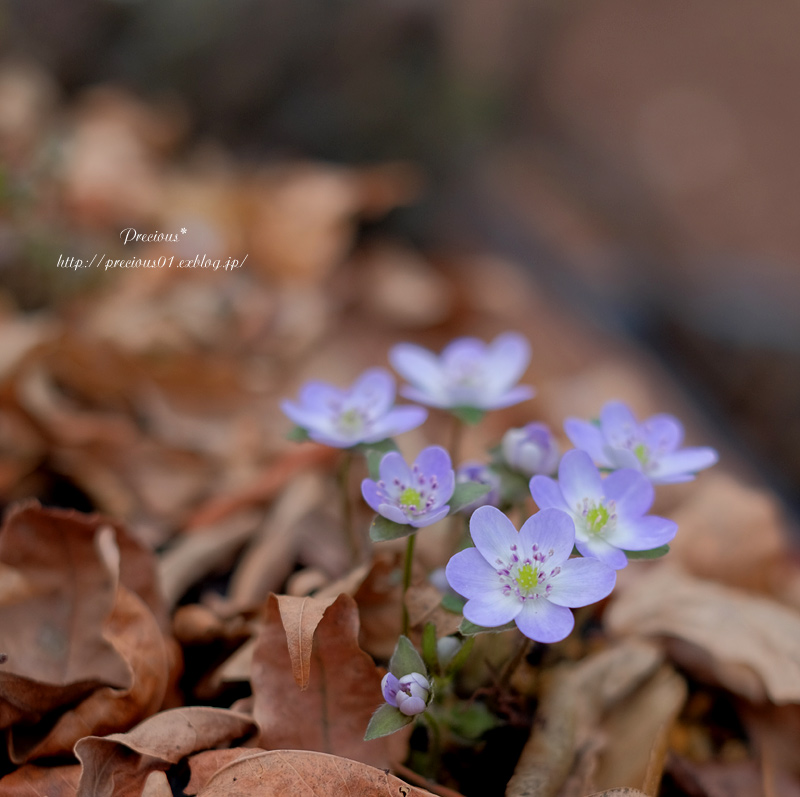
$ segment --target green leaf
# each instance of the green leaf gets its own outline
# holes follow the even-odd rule
[[[425,664],[429,672],[439,672],[436,632],[435,625],[431,622],[427,622],[424,627],[422,638],[422,656]]]
[[[299,426],[295,426],[286,435],[287,439],[297,442],[304,442],[310,440],[308,432],[305,428]]]
[[[468,425],[475,425],[481,421],[485,414],[485,411],[475,407],[463,406],[461,407],[456,407],[451,409],[451,411],[459,420]]]
[[[365,452],[369,475],[369,478],[377,482],[380,478],[380,463],[385,455],[385,452],[373,449],[372,449]]]
[[[624,552],[628,558],[633,560],[638,559],[654,559],[659,558],[665,555],[669,552],[670,548],[669,544],[666,544],[653,549],[642,551],[631,551],[625,550]]]
[[[446,667],[445,675],[449,675],[458,671],[466,661],[470,654],[475,643],[475,637],[474,635],[467,638],[461,647]]]
[[[465,636],[472,636],[483,633],[498,633],[513,629],[517,626],[513,621],[502,626],[494,627],[483,627],[475,624],[469,621],[465,618],[458,629],[461,634]]]
[[[491,485],[470,481],[460,483],[456,485],[452,496],[448,502],[451,515],[485,495],[491,490]]]
[[[474,701],[460,706],[455,706],[448,712],[446,721],[451,730],[460,737],[472,741],[479,739],[485,733],[502,723],[484,703],[478,701]]]
[[[361,452],[366,454],[371,451],[376,451],[384,454],[389,452],[398,450],[396,443],[392,438],[385,438],[383,440],[371,443],[360,443],[354,446],[353,445],[353,450]]]
[[[408,524],[398,524],[378,514],[373,520],[370,526],[369,533],[370,539],[375,542],[388,541],[405,537],[415,533],[418,529]]]
[[[424,663],[422,658],[409,639],[402,634],[399,638],[389,663],[389,671],[398,679],[406,675],[416,672],[427,677],[428,671]]]
[[[455,614],[461,614],[465,603],[465,600],[457,596],[450,594],[446,594],[442,597],[441,604],[444,609]]]
[[[405,727],[413,722],[415,718],[404,715],[397,708],[385,703],[373,713],[363,739],[367,741],[389,735]]]

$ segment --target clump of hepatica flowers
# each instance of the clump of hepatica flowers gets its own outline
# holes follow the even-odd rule
[[[390,734],[413,722],[414,718],[425,711],[433,695],[433,691],[429,674],[422,658],[406,636],[401,635],[389,663],[389,671],[384,677],[381,684],[383,696],[386,702],[375,711],[366,730],[365,739],[370,740]]]
[[[282,411],[314,441],[338,448],[350,448],[356,445],[376,443],[420,426],[428,417],[425,408],[414,406],[394,406],[395,392],[395,381],[389,372],[382,368],[367,369],[348,389],[341,389],[321,381],[310,381],[303,386],[297,403],[286,400],[281,403]]]
[[[598,423],[572,418],[565,420],[564,429],[572,443],[589,454],[596,465],[605,469],[632,468],[642,472],[655,484],[678,483],[692,480],[697,472],[716,463],[718,459],[717,451],[709,447],[694,447],[680,448],[684,434],[682,425],[674,416],[659,413],[639,423],[627,405],[619,401],[610,401],[603,406]]]
[[[652,556],[667,552],[665,546],[676,534],[677,524],[667,519],[645,514],[651,508],[654,498],[654,487],[641,472],[631,469],[620,469],[603,478],[587,452],[579,450],[571,450],[564,455],[559,466],[557,481],[542,475],[534,476],[530,482],[531,494],[541,510],[552,508],[570,513],[575,525],[575,545],[583,556],[595,558],[616,569],[624,568],[628,562],[628,555],[635,559],[638,552],[647,552]]]
[[[410,526],[416,529],[430,525],[444,518],[450,510],[448,502],[453,494],[455,486],[455,476],[448,451],[438,446],[431,446],[422,450],[410,468],[398,452],[387,452],[380,461],[378,481],[366,478],[362,482],[362,495],[369,506],[381,516],[397,524]]]
[[[470,531],[475,547],[462,550],[451,558],[446,567],[446,577],[452,588],[468,600],[463,609],[465,619],[483,628],[503,626],[513,621],[525,636],[536,641],[549,643],[563,640],[573,629],[574,619],[570,609],[595,603],[610,594],[615,584],[616,574],[614,570],[596,559],[570,558],[575,540],[575,529],[571,517],[559,509],[544,509],[527,519],[518,533],[507,516],[494,507],[484,506],[474,511],[470,523]]]
[[[516,385],[526,369],[530,358],[530,348],[526,338],[516,333],[509,332],[500,335],[488,344],[474,337],[458,338],[447,345],[439,356],[417,345],[406,343],[397,344],[389,351],[389,359],[394,369],[411,384],[401,388],[401,394],[407,398],[429,406],[456,411],[481,412],[510,406],[530,398],[534,395],[533,387]]]

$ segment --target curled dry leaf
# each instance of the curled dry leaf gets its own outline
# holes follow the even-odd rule
[[[370,717],[382,702],[379,673],[373,661],[358,645],[359,622],[357,605],[350,596],[341,595],[325,610],[317,622],[314,614],[304,631],[302,619],[297,611],[292,618],[292,635],[287,645],[287,633],[277,599],[271,599],[267,605],[266,620],[258,638],[252,664],[252,687],[255,700],[253,716],[262,728],[258,743],[266,749],[294,749],[327,752],[384,767],[405,756],[407,735],[401,733],[370,742],[362,740]],[[300,678],[306,678],[302,663],[309,655],[307,633],[315,621],[306,689],[302,692],[296,681],[295,668],[299,666]],[[300,601],[313,599],[290,599],[296,609]],[[292,657],[289,652],[290,645],[296,649]]]
[[[667,637],[680,643],[670,645],[671,652],[687,669],[716,682],[754,702],[762,702],[767,699],[779,704],[800,702],[800,616],[797,612],[765,598],[694,578],[670,561],[655,565],[645,578],[639,579],[613,599],[605,617],[607,628],[616,635],[639,635]]]
[[[0,727],[7,727],[19,719],[34,720],[59,706],[79,700],[100,686],[128,689],[132,684],[131,673],[123,657],[106,635],[106,625],[114,607],[118,583],[119,551],[113,540],[113,531],[98,516],[82,517],[79,513],[47,510],[30,503],[11,512],[0,534],[0,649],[8,653],[8,660],[0,666]]]
[[[162,712],[151,717],[128,732],[101,737],[88,735],[76,744],[75,753],[83,766],[77,797],[120,797],[134,794],[138,796],[149,773],[158,769],[166,770],[170,764],[176,764],[189,754],[223,745],[252,734],[257,729],[251,717],[228,710],[208,707],[185,707]]]
[[[117,601],[105,629],[106,635],[125,660],[131,672],[132,684],[130,689],[98,688],[76,706],[68,710],[59,717],[51,729],[47,723],[30,725],[20,724],[12,727],[8,732],[9,755],[14,762],[21,762],[36,758],[69,754],[75,743],[89,732],[100,735],[127,728],[157,711],[163,703],[170,678],[170,662],[164,639],[156,621],[147,607],[135,594],[121,586],[117,593]]]
[[[299,797],[327,797],[340,794],[350,797],[431,797],[431,793],[410,785],[391,775],[388,771],[345,758],[317,752],[294,750],[276,750],[240,759],[218,771],[198,794],[198,797],[285,797],[290,794]]]
[[[594,655],[575,665],[565,665],[546,674],[536,722],[506,791],[507,797],[552,797],[562,793],[584,795],[587,789],[611,783],[640,785],[650,795],[655,794],[663,770],[667,731],[683,703],[685,691],[682,680],[668,668],[660,668],[662,657],[655,645],[630,641]],[[605,728],[618,711],[642,733],[634,746],[628,738],[620,745]]]
[[[191,775],[188,783],[184,788],[184,794],[192,796],[198,794],[217,771],[239,759],[256,755],[266,752],[260,748],[237,748],[209,750],[198,753],[190,757],[188,761]]]
[[[51,767],[43,767],[32,764],[27,764],[0,779],[0,793],[5,797],[67,797],[75,797],[82,768],[76,764]]]

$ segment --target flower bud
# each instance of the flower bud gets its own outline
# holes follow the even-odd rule
[[[424,712],[430,696],[430,684],[427,678],[419,673],[409,673],[398,680],[398,687],[395,697],[397,707],[404,715],[411,716]]]
[[[487,493],[471,503],[461,508],[460,512],[469,514],[480,506],[487,505],[497,506],[500,494],[500,477],[487,466],[478,462],[470,461],[462,464],[456,469],[455,476],[456,484],[471,482],[488,485],[491,489]]]
[[[509,467],[528,476],[553,474],[557,468],[560,456],[560,447],[546,424],[534,422],[520,428],[513,428],[508,430],[503,437],[501,444],[503,458]]]

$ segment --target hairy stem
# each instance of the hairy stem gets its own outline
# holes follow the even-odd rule
[[[405,558],[403,575],[402,608],[402,634],[408,637],[410,621],[409,615],[405,600],[407,591],[410,587],[411,581],[413,557],[416,540],[416,532],[408,536]]]

